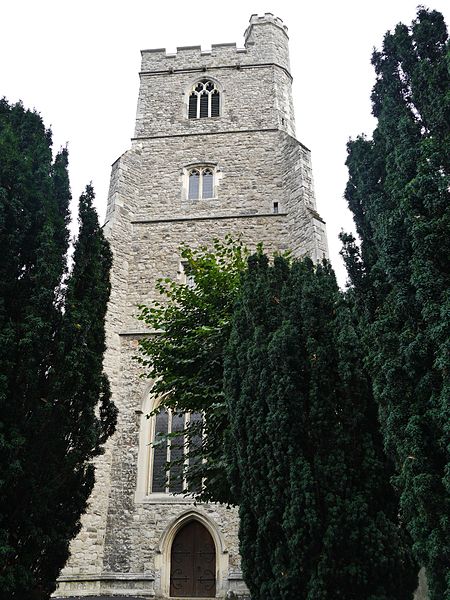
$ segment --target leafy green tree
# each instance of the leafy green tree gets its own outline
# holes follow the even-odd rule
[[[239,537],[244,577],[254,600],[334,599],[375,600],[411,599],[416,583],[416,569],[409,553],[409,541],[397,519],[397,500],[389,482],[390,466],[384,456],[370,384],[364,372],[360,345],[349,310],[339,291],[330,264],[314,266],[310,259],[289,264],[284,258],[275,258],[273,267],[269,266],[267,257],[261,254],[251,257],[234,313],[233,326],[225,359],[224,384],[230,419],[228,453],[233,491],[239,503],[240,525]]]
[[[431,598],[437,600],[450,598],[450,468],[449,460],[450,418],[449,352],[450,314],[449,276],[450,236],[449,190],[450,186],[450,78],[448,68],[448,34],[441,13],[420,8],[411,27],[400,24],[385,36],[382,50],[374,52],[372,60],[378,78],[372,94],[373,112],[378,124],[371,139],[359,138],[349,143],[347,161],[349,176],[346,195],[361,241],[359,248],[352,236],[344,235],[344,252],[366,343],[367,365],[373,377],[373,388],[379,411],[386,449],[395,462],[396,470],[395,484],[400,492],[401,512],[414,542],[413,549],[420,564],[425,566]]]
[[[58,574],[67,559],[69,542],[79,529],[79,519],[84,510],[94,479],[91,459],[102,452],[100,446],[113,431],[116,414],[109,398],[108,382],[102,373],[102,357],[104,349],[104,318],[109,291],[110,252],[92,206],[93,192],[89,187],[80,199],[80,232],[75,246],[73,270],[67,278],[68,225],[70,192],[67,171],[67,151],[63,150],[52,159],[51,134],[44,128],[40,115],[0,100],[0,502],[0,599],[39,600],[50,597]]]
[[[181,256],[188,281],[179,281],[168,278],[160,280],[156,286],[163,299],[148,306],[141,306],[141,319],[151,330],[158,331],[159,335],[150,335],[140,342],[141,353],[138,359],[146,368],[146,376],[154,380],[152,392],[162,400],[158,408],[165,407],[181,413],[203,412],[203,422],[192,425],[182,432],[177,432],[176,436],[184,435],[190,461],[187,470],[182,474],[187,480],[189,489],[202,501],[234,502],[227,480],[223,451],[223,438],[228,425],[228,416],[223,396],[223,352],[229,334],[233,304],[239,287],[240,275],[246,265],[247,250],[239,240],[228,237],[222,242],[216,239],[211,247],[202,246],[195,250],[185,246],[181,250]]]

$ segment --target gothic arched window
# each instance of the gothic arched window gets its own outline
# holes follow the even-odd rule
[[[189,489],[185,477],[185,468],[197,460],[198,456],[192,453],[200,447],[202,427],[202,413],[179,413],[162,407],[153,418],[154,423],[151,448],[150,475],[150,493],[179,493],[198,490]],[[185,433],[190,427],[192,432],[189,446],[186,442]],[[170,460],[170,469],[166,468]]]
[[[193,200],[214,198],[214,169],[211,167],[193,167],[188,172],[188,199]]]
[[[220,94],[215,83],[207,79],[203,79],[195,84],[192,88],[189,97],[188,115],[189,119],[194,119],[219,116],[220,110]]]

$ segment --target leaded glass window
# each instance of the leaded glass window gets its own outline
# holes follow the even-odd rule
[[[188,199],[199,199],[200,187],[200,170],[194,169],[189,172],[189,188]]]
[[[155,431],[153,451],[153,467],[152,492],[165,492],[166,484],[166,473],[165,466],[168,459],[168,448],[166,443],[162,436],[168,432],[169,414],[165,409],[158,412],[155,418]]]
[[[184,451],[184,437],[181,432],[183,432],[185,427],[185,414],[172,413],[172,434],[180,433],[170,440],[170,460],[174,462],[171,466],[169,476],[169,491],[172,493],[181,493],[183,490],[183,473],[184,467],[183,463]]]
[[[207,79],[204,79],[194,85],[189,96],[188,115],[189,119],[216,117],[220,115],[220,94],[215,83]]]
[[[195,200],[214,198],[215,194],[214,185],[214,170],[210,167],[195,167],[188,171],[188,200]]]
[[[194,464],[201,459],[197,456],[190,456],[193,450],[198,449],[201,444],[202,418],[201,413],[178,413],[170,409],[162,408],[154,418],[154,431],[151,449],[151,462],[150,493],[182,493],[189,490],[184,476],[186,468],[190,463]],[[186,443],[184,432],[191,426],[194,426],[196,435],[192,437],[190,448]],[[169,460],[171,462],[170,469],[167,468]],[[172,436],[167,434],[176,434]]]
[[[213,172],[209,169],[204,169],[202,173],[202,198],[208,199],[213,197]]]

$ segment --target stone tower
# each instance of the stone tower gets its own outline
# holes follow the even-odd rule
[[[139,366],[134,359],[139,338],[147,333],[136,319],[137,305],[156,298],[155,283],[158,277],[180,277],[180,244],[206,244],[229,233],[240,234],[250,248],[262,241],[268,252],[291,249],[295,256],[308,254],[316,261],[327,255],[324,223],[316,211],[309,150],[296,139],[286,25],[268,12],[262,18],[253,14],[245,34],[245,47],[239,50],[235,44],[217,44],[207,53],[198,46],[178,48],[174,55],[162,49],[143,50],[135,133],[130,148],[113,164],[105,227],[113,250],[112,292],[107,319],[107,349],[105,364],[119,414],[117,430],[97,464],[96,484],[80,535],[71,544],[71,557],[60,578],[57,596],[127,596],[143,598],[196,597],[224,597],[228,589],[245,596],[238,551],[236,511],[217,504],[194,505],[188,497],[170,494],[158,474],[164,461],[151,444],[155,429],[176,426],[171,415],[146,419],[159,400],[152,396],[151,382],[139,378]]]

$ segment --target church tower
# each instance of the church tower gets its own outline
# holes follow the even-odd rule
[[[146,417],[157,405],[150,381],[140,378],[140,366],[134,359],[140,337],[158,333],[145,331],[136,317],[139,305],[157,299],[155,284],[159,277],[180,277],[180,245],[185,243],[193,247],[238,233],[251,249],[261,242],[269,253],[290,249],[295,256],[309,255],[316,261],[327,255],[324,223],[316,211],[309,150],[296,139],[290,72],[287,29],[281,20],[268,13],[261,17],[253,14],[245,34],[245,47],[240,49],[234,44],[216,44],[207,53],[198,46],[180,47],[174,55],[162,49],[143,50],[135,131],[131,147],[113,164],[105,228],[113,250],[112,291],[107,318],[107,348],[105,367],[119,411],[117,431],[108,442],[105,454],[97,460],[96,483],[80,534],[71,544],[71,557],[60,578],[56,597],[76,596],[146,598],[224,598],[230,589],[240,596],[247,594],[241,575],[237,536],[238,520],[237,511],[218,504],[193,504],[191,499],[167,489],[162,474],[166,457],[151,445],[155,431],[179,427],[171,414],[163,413],[150,419]]]

